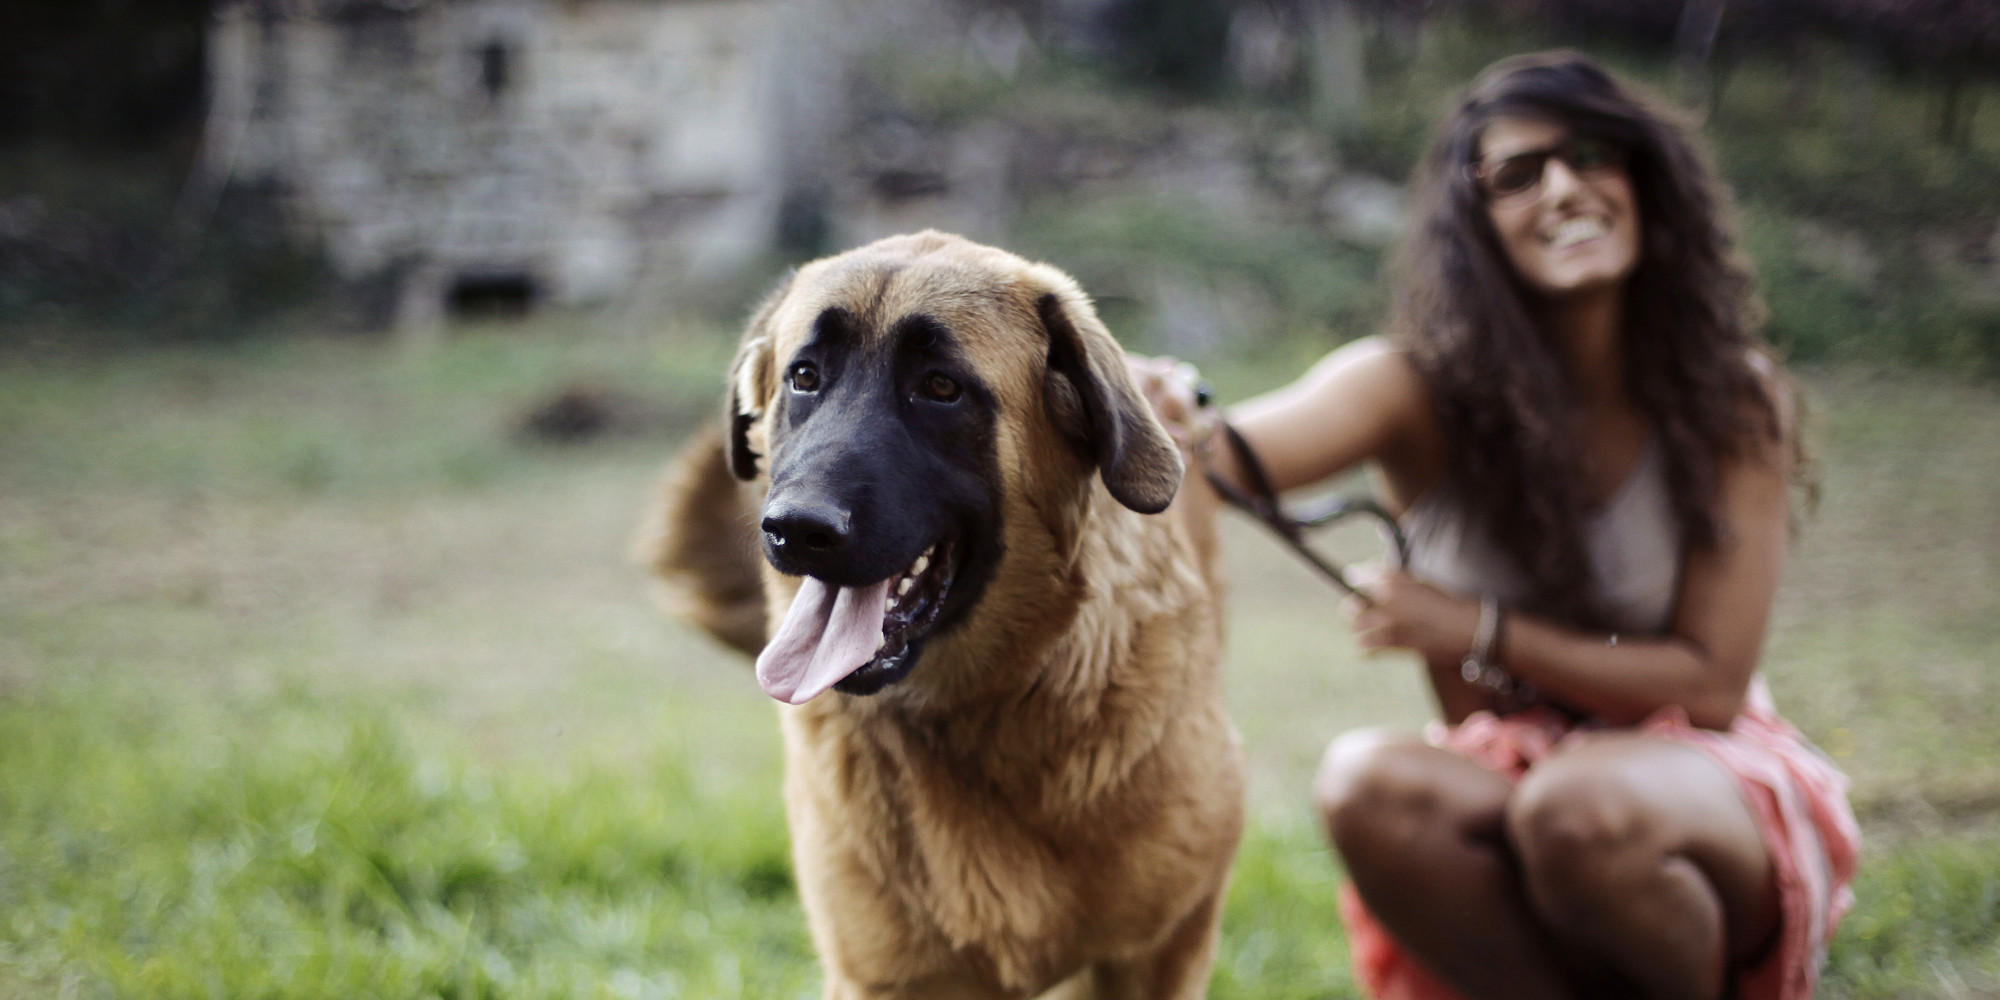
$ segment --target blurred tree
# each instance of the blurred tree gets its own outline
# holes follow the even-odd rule
[[[205,32],[212,0],[8,0],[0,5],[0,144],[15,144],[38,138],[55,138],[81,144],[127,148],[153,145],[186,128],[199,117],[204,74]]]
[[[1969,138],[1977,80],[2000,78],[2000,0],[1352,0],[1377,15],[1418,16],[1446,7],[1482,9],[1542,20],[1566,34],[1613,38],[1672,56],[1689,96],[1717,101],[1734,59],[1753,51],[1773,55],[1789,63],[1801,77],[1796,89],[1805,90],[1816,67],[1810,50],[1815,39],[1835,38],[1874,62],[1937,82],[1937,135],[1940,141],[1960,146]]]
[[[1193,95],[1213,93],[1227,76],[1228,42],[1234,5],[1228,0],[1114,0],[1101,8],[1100,29],[1111,45],[1113,59],[1123,75],[1143,83]]]
[[[1367,96],[1362,30],[1353,5],[1345,0],[1323,0],[1303,4],[1313,70],[1311,74],[1314,102],[1322,118],[1340,127],[1352,127],[1365,111]]]
[[[2000,77],[2000,3],[1995,0],[1790,0],[1813,7],[1844,36],[1867,44],[1893,65],[1937,78],[1941,83],[1938,99],[1937,133],[1941,141],[1959,146],[1969,138],[1971,118],[1975,109],[1970,84],[1979,79]]]

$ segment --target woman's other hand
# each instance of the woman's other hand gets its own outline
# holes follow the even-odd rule
[[[1183,454],[1191,459],[1199,453],[1213,429],[1214,413],[1201,407],[1198,390],[1199,374],[1194,366],[1171,357],[1127,355],[1126,362],[1129,374]]]
[[[1428,662],[1454,662],[1465,656],[1473,643],[1480,608],[1476,600],[1451,595],[1402,571],[1371,564],[1352,566],[1349,579],[1369,598],[1367,602],[1351,597],[1342,605],[1359,644],[1370,653],[1393,648],[1414,650]]]
[[[1219,500],[1205,473],[1211,469],[1204,454],[1207,439],[1221,418],[1217,410],[1203,406],[1199,391],[1199,375],[1194,366],[1169,357],[1126,356],[1127,371],[1179,449],[1187,468],[1174,502],[1206,566],[1214,567],[1218,552],[1215,524]]]

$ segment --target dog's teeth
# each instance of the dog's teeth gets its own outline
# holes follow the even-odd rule
[[[925,555],[920,555],[911,566],[910,573],[911,576],[921,575],[928,567],[929,563],[928,550]]]
[[[885,599],[885,611],[893,611],[896,606],[896,596],[893,595]]]
[[[905,577],[899,583],[897,589],[898,596],[905,595],[909,592],[914,582],[913,577]]]

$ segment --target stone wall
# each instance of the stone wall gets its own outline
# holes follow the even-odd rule
[[[1197,202],[1226,217],[1273,224],[1322,226],[1364,243],[1385,240],[1398,226],[1397,192],[1383,183],[1344,174],[1324,125],[1083,90],[1056,93],[1032,81],[1041,58],[1089,59],[1085,25],[1106,0],[1017,5],[984,0],[234,0],[223,8],[212,35],[211,177],[271,190],[297,228],[322,243],[333,267],[384,322],[422,330],[456,297],[479,292],[573,303],[620,301],[649,316],[693,306],[769,256],[843,249],[885,235],[933,226],[1001,244],[1024,209],[1134,196]],[[1233,71],[1250,92],[1359,58],[1327,40],[1340,32],[1245,13],[1231,30]],[[1176,276],[1126,290],[1131,297],[1166,299],[1162,314],[1190,314]],[[939,101],[938,86],[975,96]]]
[[[336,273],[356,286],[383,289],[384,319],[407,326],[431,321],[454,295],[489,290],[575,304],[644,294],[669,301],[733,274],[769,248],[786,179],[774,78],[777,0],[414,0],[276,5],[247,0],[223,8],[212,31],[209,174],[231,183],[273,190],[298,229],[321,242]]]

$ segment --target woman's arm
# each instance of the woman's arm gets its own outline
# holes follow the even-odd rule
[[[1439,450],[1428,395],[1416,370],[1403,353],[1379,337],[1356,340],[1330,353],[1292,384],[1229,408],[1226,418],[1245,439],[1267,471],[1274,488],[1281,492],[1324,480],[1369,459],[1379,460],[1401,493],[1414,479],[1426,483],[1435,473]],[[1189,453],[1191,472],[1196,461],[1240,488],[1246,482],[1231,450],[1213,439],[1213,423],[1225,417],[1219,409],[1196,410],[1192,394],[1192,369],[1165,359],[1134,359],[1130,362],[1135,378],[1172,434]],[[1410,496],[1392,496],[1392,506],[1406,502]]]
[[[1614,724],[1633,724],[1664,705],[1680,704],[1696,726],[1725,729],[1739,711],[1761,649],[1789,539],[1790,431],[1787,425],[1782,441],[1764,443],[1747,454],[1725,460],[1717,471],[1723,537],[1715,548],[1690,552],[1683,569],[1671,632],[1661,637],[1618,636],[1570,628],[1530,614],[1506,613],[1498,661],[1519,680],[1530,682],[1553,699]],[[1477,600],[1449,595],[1402,573],[1390,573],[1374,584],[1375,606],[1349,608],[1364,648],[1410,648],[1422,653],[1438,676],[1440,665],[1455,664],[1469,649],[1479,613]]]

